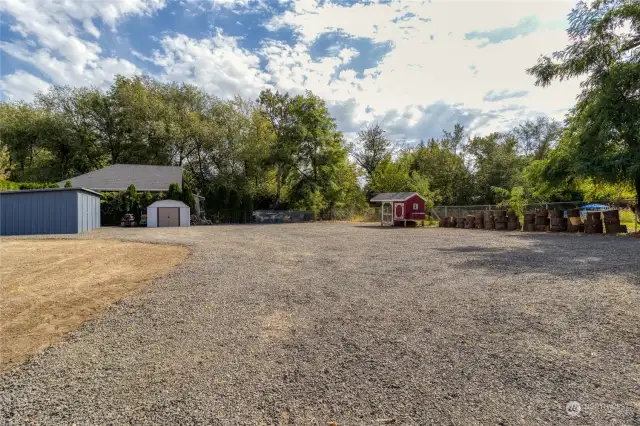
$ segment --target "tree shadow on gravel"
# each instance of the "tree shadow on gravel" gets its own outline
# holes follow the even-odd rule
[[[640,242],[630,238],[605,236],[565,235],[541,235],[511,234],[509,238],[522,239],[529,243],[524,246],[498,248],[493,247],[462,246],[450,248],[436,248],[437,251],[460,253],[465,255],[457,257],[456,267],[464,269],[475,270],[489,269],[498,274],[511,274],[515,275],[532,273],[545,274],[559,278],[593,278],[603,275],[618,275],[627,277],[640,286]]]

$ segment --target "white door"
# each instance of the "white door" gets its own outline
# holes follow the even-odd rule
[[[395,203],[394,206],[394,219],[399,220],[403,220],[404,218],[404,203]]]
[[[393,222],[393,218],[392,205],[391,203],[383,203],[382,208],[382,223],[384,223],[389,224]]]

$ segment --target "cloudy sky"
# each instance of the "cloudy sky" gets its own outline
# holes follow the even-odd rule
[[[545,114],[560,119],[574,102],[579,83],[567,82],[544,89],[534,87],[534,80],[524,72],[543,53],[550,53],[566,46],[566,17],[574,2],[551,0],[397,0],[295,0],[0,0],[2,19],[0,26],[0,92],[3,100],[30,100],[34,93],[54,85],[89,85],[106,88],[116,74],[147,73],[161,80],[193,83],[222,98],[239,94],[253,99],[261,89],[269,87],[298,94],[309,89],[326,100],[342,131],[351,135],[366,123],[380,122],[393,136],[412,140],[437,136],[458,121],[477,134],[508,128],[524,118]]]

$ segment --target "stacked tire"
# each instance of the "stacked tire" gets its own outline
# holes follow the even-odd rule
[[[551,232],[565,232],[567,229],[567,220],[564,216],[564,211],[560,210],[552,210],[549,212],[550,216],[550,228]]]
[[[611,210],[603,212],[604,217],[604,221],[606,228],[606,233],[608,234],[627,233],[627,227],[620,224],[619,214],[619,210]]]
[[[465,228],[468,229],[475,229],[475,216],[472,214],[468,214],[465,218]]]
[[[580,211],[579,207],[574,209],[570,209],[567,213],[568,215],[567,232],[571,232],[573,233],[580,232],[584,232],[585,227],[581,219],[580,215]]]
[[[506,216],[507,211],[503,210],[494,210],[493,212],[494,218],[495,230],[507,230],[507,224],[508,220]]]
[[[528,232],[534,232],[535,230],[536,211],[526,211],[524,212],[523,227],[523,231]]]
[[[541,209],[535,212],[535,225],[534,229],[538,232],[548,232],[550,228],[550,220],[548,217],[548,209]]]
[[[465,228],[465,216],[458,216],[460,217],[456,217],[456,228]]]
[[[507,213],[507,218],[508,220],[507,225],[507,229],[511,231],[520,230],[521,228],[517,214],[511,211]]]
[[[494,216],[492,211],[487,210],[483,212],[484,218],[483,223],[485,231],[486,230],[491,230],[495,229],[494,222]]]
[[[449,227],[449,217],[444,217],[439,220],[439,227]]]
[[[475,225],[476,229],[484,229],[484,211],[478,211],[474,213],[475,219]]]
[[[603,224],[601,216],[601,212],[587,212],[587,218],[584,223],[585,229],[586,234],[603,234]]]

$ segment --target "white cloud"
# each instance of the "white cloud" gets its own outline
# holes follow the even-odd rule
[[[572,6],[572,2],[510,1],[420,1],[364,2],[349,6],[312,0],[289,2],[291,9],[263,24],[269,29],[291,28],[300,36],[294,46],[279,40],[264,40],[259,49],[251,51],[241,47],[239,38],[227,36],[219,30],[212,36],[194,38],[175,33],[157,35],[160,46],[151,54],[131,51],[131,56],[160,68],[156,75],[163,80],[193,83],[218,96],[230,97],[236,94],[254,98],[262,88],[272,87],[297,94],[309,90],[322,97],[337,116],[341,131],[351,132],[368,122],[377,121],[386,125],[400,137],[415,138],[432,136],[459,120],[475,131],[485,132],[502,129],[525,117],[543,113],[559,118],[574,102],[579,82],[567,82],[545,89],[534,87],[534,79],[524,71],[535,63],[539,55],[561,49],[567,42],[565,16]],[[25,40],[0,42],[0,50],[34,66],[54,84],[107,86],[115,74],[131,75],[141,71],[127,59],[107,56],[99,43],[105,26],[114,31],[119,21],[133,15],[151,14],[165,6],[167,0],[4,0],[0,7],[15,19],[12,30],[23,35]],[[362,52],[338,44],[331,46],[327,57],[312,60],[311,47],[321,34],[337,31],[351,37],[367,39],[393,47],[386,55],[361,73],[348,68],[352,60],[361,64],[367,59]],[[261,0],[183,0],[211,10],[224,8],[240,13],[266,6]],[[23,71],[4,78],[2,89],[6,96],[20,98],[29,94],[24,85],[17,84],[19,77],[34,83],[34,87],[45,87]]]
[[[218,33],[212,37],[198,40],[192,39],[182,34],[164,37],[160,42],[163,49],[153,52],[153,62],[163,68],[161,76],[165,80],[181,82],[188,82],[199,86],[220,97],[228,97],[238,94],[249,97],[254,96],[265,86],[268,78],[260,69],[260,57],[238,46],[237,39]]]
[[[426,117],[429,105],[437,108],[439,125],[445,126],[441,117],[459,118],[480,131],[498,130],[512,124],[522,114],[547,113],[559,117],[559,110],[573,104],[580,82],[563,83],[552,90],[533,87],[534,79],[524,71],[535,63],[539,55],[561,49],[567,42],[564,20],[573,3],[562,1],[550,2],[530,1],[492,2],[471,0],[443,2],[398,1],[389,3],[362,3],[351,6],[329,3],[319,4],[312,0],[295,1],[293,9],[271,19],[266,25],[267,29],[293,28],[302,38],[295,50],[297,58],[306,58],[310,44],[325,32],[340,31],[351,36],[369,38],[378,43],[392,43],[393,49],[373,68],[366,70],[362,79],[353,72],[341,71],[339,81],[331,81],[332,67],[327,64],[323,70],[315,63],[301,60],[292,65],[285,60],[291,56],[280,52],[270,55],[266,52],[269,74],[285,78],[273,78],[277,86],[288,89],[297,82],[331,102],[344,102],[351,100],[349,111],[354,120],[375,120],[387,122],[395,128],[406,127],[409,134],[411,128],[424,128],[424,122],[436,123]],[[516,101],[520,107],[500,110],[515,99],[505,99],[487,104],[483,98],[490,91],[528,92]],[[476,31],[480,39],[467,39],[464,35]],[[449,111],[444,114],[442,105],[450,105]],[[489,32],[491,44],[487,44],[485,32]],[[464,112],[475,118],[470,121]]]
[[[21,70],[15,73],[5,76],[0,81],[0,92],[2,101],[28,101],[32,99],[35,94],[41,91],[43,92],[49,89],[51,85],[45,81]]]
[[[118,21],[128,16],[152,13],[165,5],[165,0],[105,0],[97,1],[75,0],[3,0],[0,4],[0,10],[13,17],[15,21],[10,29],[22,35],[27,40],[21,41],[2,41],[0,47],[6,53],[18,59],[33,65],[55,84],[64,85],[88,85],[103,86],[110,83],[115,74],[130,75],[138,71],[132,63],[124,59],[102,56],[102,49],[97,41],[89,41],[82,38],[80,28],[95,38],[99,38],[101,34],[95,22],[100,21],[113,29]]]

